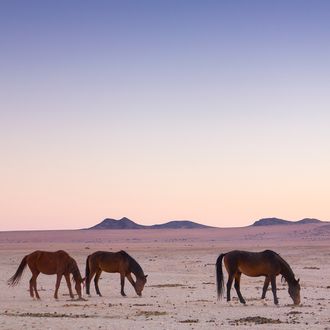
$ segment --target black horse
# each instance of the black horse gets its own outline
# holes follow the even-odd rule
[[[141,296],[144,287],[147,280],[147,275],[145,275],[141,267],[137,262],[137,261],[124,251],[115,252],[97,251],[87,257],[86,264],[86,293],[90,295],[90,283],[95,274],[94,281],[96,292],[100,297],[101,295],[98,285],[98,281],[100,277],[102,271],[113,273],[120,272],[121,284],[121,295],[126,297],[124,290],[124,286],[125,276],[127,278],[134,288],[137,294],[137,295]],[[131,273],[135,274],[136,281],[132,278]]]
[[[252,277],[265,276],[265,280],[261,299],[265,298],[267,289],[270,283],[271,283],[274,299],[274,303],[278,305],[278,299],[276,293],[276,276],[281,274],[288,284],[289,287],[288,292],[293,301],[296,305],[300,304],[300,288],[299,279],[296,280],[293,272],[288,263],[274,251],[268,250],[261,252],[252,252],[235,250],[224,254],[220,254],[216,261],[217,287],[218,299],[223,296],[224,286],[224,278],[222,270],[222,261],[224,258],[224,264],[228,273],[227,290],[227,301],[231,301],[230,292],[233,281],[235,279],[234,287],[235,287],[240,302],[244,304],[246,303],[240,291],[240,279],[242,273]]]

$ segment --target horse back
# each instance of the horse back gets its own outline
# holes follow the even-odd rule
[[[119,272],[120,273],[124,272],[125,273],[127,272],[129,263],[127,257],[121,252],[123,251],[116,252],[100,251],[96,251],[88,257],[89,262],[89,266],[93,271],[98,269],[106,272],[113,273]]]
[[[228,272],[233,273],[242,273],[249,276],[257,276],[278,275],[281,269],[279,261],[278,256],[274,251],[268,250],[261,252],[254,252],[234,250],[227,253],[224,258],[224,263],[226,268]]]
[[[35,270],[47,275],[50,275],[58,273],[64,273],[67,268],[69,263],[72,262],[72,259],[67,252],[61,250],[53,252],[47,251],[43,251],[37,250],[28,255],[27,260],[28,265],[32,272]]]

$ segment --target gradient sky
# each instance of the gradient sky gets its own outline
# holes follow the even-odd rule
[[[92,226],[107,217],[119,219],[124,216],[142,224],[154,224],[176,219],[187,219],[210,225],[225,227],[248,225],[259,218],[275,216],[293,221],[309,216],[330,221],[330,2],[313,0],[241,1],[144,0],[92,1],[29,1],[1,0],[0,5],[0,142],[1,152],[0,175],[0,230],[51,229],[72,229]]]

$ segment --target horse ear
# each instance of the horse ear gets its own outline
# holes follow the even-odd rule
[[[149,275],[145,275],[145,280],[148,276]]]
[[[300,278],[298,278],[297,283],[301,282],[300,281]]]

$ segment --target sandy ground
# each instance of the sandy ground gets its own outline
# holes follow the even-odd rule
[[[313,225],[233,228],[224,229],[182,230],[80,231],[0,232],[1,279],[0,284],[0,329],[213,329],[217,328],[228,329],[238,325],[240,329],[330,329],[330,225]],[[13,288],[8,287],[6,282],[15,272],[23,256],[37,249],[53,251],[63,249],[74,256],[83,274],[87,255],[97,250],[117,251],[121,249],[125,250],[135,258],[149,277],[142,297],[137,297],[131,285],[126,281],[125,291],[128,297],[121,297],[120,292],[119,274],[102,273],[99,284],[103,297],[98,297],[91,283],[91,298],[85,295],[86,301],[70,300],[64,278],[61,284],[58,302],[53,297],[56,276],[39,275],[38,284],[41,301],[30,299],[28,288],[30,272],[27,268],[19,285]],[[253,278],[242,276],[241,290],[248,303],[245,307],[237,301],[236,291],[232,289],[233,302],[231,307],[223,300],[217,301],[215,281],[215,262],[218,254],[234,249],[242,249],[254,251],[272,249],[281,254],[291,266],[296,276],[300,278],[302,289],[301,294],[302,302],[301,306],[293,306],[285,285],[277,278],[279,306],[274,306],[271,291],[267,293],[267,306],[260,301],[263,277]]]

